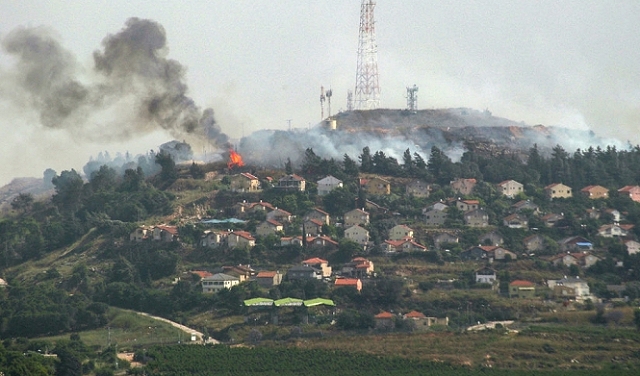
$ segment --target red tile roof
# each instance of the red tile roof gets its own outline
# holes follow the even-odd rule
[[[359,279],[349,278],[339,278],[335,280],[335,286],[354,286],[354,287],[358,285]]]
[[[514,280],[509,284],[510,286],[525,287],[532,287],[536,285],[532,282],[524,280]]]
[[[313,258],[312,258],[302,261],[303,264],[317,264],[328,263],[328,261],[317,257]]]
[[[375,319],[391,319],[394,317],[393,314],[390,313],[386,311],[384,311],[374,316]]]
[[[274,271],[262,271],[257,274],[256,278],[272,278],[276,276],[278,272]]]
[[[197,275],[201,278],[203,278],[208,277],[213,275],[212,273],[205,271],[193,270],[195,271],[191,271],[192,274],[196,274]]]
[[[405,315],[406,318],[413,318],[417,319],[421,318],[425,318],[426,316],[422,313],[415,310],[410,312]]]

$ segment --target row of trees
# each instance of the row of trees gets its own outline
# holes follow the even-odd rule
[[[494,183],[509,179],[513,179],[525,184],[547,185],[558,181],[576,187],[599,184],[611,188],[616,188],[637,183],[640,179],[640,173],[636,167],[640,162],[640,145],[626,150],[619,150],[614,146],[579,149],[572,154],[559,145],[555,146],[547,156],[535,144],[526,154],[510,151],[496,152],[492,154],[482,151],[472,143],[467,143],[466,149],[459,161],[454,161],[441,149],[436,146],[432,147],[429,156],[422,156],[407,149],[400,160],[381,151],[372,152],[369,147],[365,147],[357,159],[359,163],[346,153],[342,161],[321,158],[310,148],[305,151],[300,170],[308,177],[321,177],[332,175],[343,180],[357,177],[358,173],[372,173],[390,176],[420,178],[434,183],[447,184],[456,177],[474,178]]]

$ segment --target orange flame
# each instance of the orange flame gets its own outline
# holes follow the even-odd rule
[[[236,151],[232,150],[229,151],[229,155],[228,168],[230,169],[235,166],[240,167],[244,166],[244,163],[241,156]]]

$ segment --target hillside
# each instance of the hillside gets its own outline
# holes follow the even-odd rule
[[[434,145],[426,162],[416,153],[404,152],[400,162],[384,150],[366,147],[353,157],[323,158],[310,147],[301,152],[298,166],[287,162],[284,170],[246,163],[177,164],[162,152],[154,158],[161,172],[147,177],[141,168],[120,171],[102,165],[88,182],[74,170],[62,172],[53,180],[55,195],[7,212],[0,221],[0,275],[9,285],[0,291],[1,335],[13,352],[29,346],[60,348],[64,334],[103,332],[110,323],[109,307],[149,313],[190,326],[226,344],[279,347],[338,348],[355,353],[369,352],[381,356],[388,350],[406,358],[510,369],[545,369],[555,367],[606,370],[612,358],[626,370],[638,368],[636,325],[640,325],[640,254],[628,245],[640,236],[640,203],[629,193],[640,181],[640,149],[589,148],[571,155],[559,146],[546,158],[533,147],[525,160],[514,153],[493,153],[471,148],[456,162]],[[512,326],[475,335],[468,329],[497,321],[515,321]],[[571,347],[572,332],[587,332],[591,345]],[[253,298],[271,299],[273,305],[250,307],[243,303]],[[552,189],[561,181],[571,195],[556,198]],[[456,351],[460,343],[475,350],[462,358]],[[374,132],[394,141],[397,128],[384,134],[381,127]],[[323,181],[329,175],[342,184],[328,188]],[[121,345],[120,349],[140,350],[135,342]],[[267,273],[272,282],[258,282],[259,272]],[[339,131],[355,135],[373,132],[354,129]],[[433,210],[443,211],[437,222],[429,215]],[[513,136],[516,128],[496,125]],[[438,352],[431,349],[439,342],[448,344]],[[380,346],[362,346],[372,337]],[[406,336],[413,350],[402,347]],[[230,289],[214,283],[222,278]],[[510,355],[511,345],[521,349]]]

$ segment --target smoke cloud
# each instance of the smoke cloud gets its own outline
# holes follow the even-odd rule
[[[15,59],[14,65],[0,76],[0,95],[16,103],[18,107],[37,114],[40,123],[43,127],[70,130],[72,134],[80,140],[98,140],[121,141],[162,128],[176,138],[184,138],[190,135],[201,136],[209,140],[213,145],[221,146],[229,140],[217,124],[212,109],[201,110],[188,95],[188,87],[185,81],[185,69],[178,61],[167,58],[168,50],[165,29],[155,21],[135,18],[129,18],[120,32],[106,36],[102,42],[102,49],[93,53],[94,67],[86,72],[80,67],[74,55],[63,47],[53,31],[44,27],[31,28],[21,27],[10,32],[1,42],[1,48]]]

